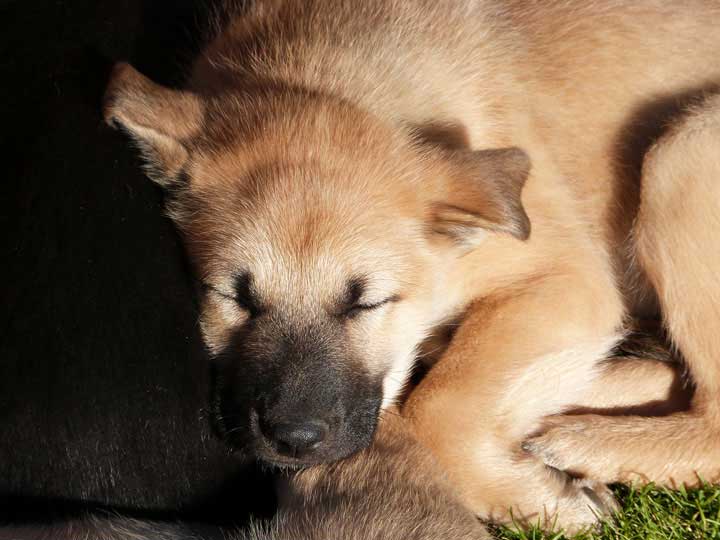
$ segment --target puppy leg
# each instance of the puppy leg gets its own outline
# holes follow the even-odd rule
[[[680,359],[670,351],[668,346],[653,335],[641,334],[630,334],[610,358],[600,364],[601,372],[586,393],[565,412],[573,415],[594,413],[608,415],[629,415],[656,416],[689,409],[692,389],[685,376],[683,365]]]
[[[614,507],[612,496],[603,485],[573,480],[569,476],[547,467],[539,460],[521,450],[521,441],[537,428],[543,416],[564,410],[568,405],[578,402],[598,374],[597,363],[616,345],[622,313],[621,303],[607,274],[589,275],[592,266],[560,276],[548,276],[523,291],[514,291],[505,297],[480,303],[471,309],[444,355],[409,397],[404,412],[414,425],[416,434],[433,452],[444,467],[468,507],[481,517],[503,523],[534,524],[574,531],[592,524]]]
[[[720,480],[720,285],[717,272],[720,265],[720,96],[715,96],[664,137],[647,156],[644,163],[642,201],[637,223],[636,238],[638,256],[659,295],[666,325],[671,338],[683,354],[696,388],[690,411],[661,418],[581,416],[552,418],[547,424],[548,432],[528,442],[530,446],[551,465],[604,481],[649,480],[670,485],[697,483],[699,477],[708,481]]]

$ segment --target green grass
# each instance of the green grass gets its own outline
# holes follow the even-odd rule
[[[634,489],[619,486],[615,491],[622,504],[622,509],[613,522],[604,524],[599,532],[576,535],[573,540],[720,540],[720,487],[708,485],[698,489],[676,491],[650,486]],[[499,529],[494,531],[499,540],[571,540],[562,534],[549,534],[534,530],[522,533],[513,532],[506,529]]]

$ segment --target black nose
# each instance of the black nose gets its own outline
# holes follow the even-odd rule
[[[329,426],[325,421],[317,419],[311,419],[298,422],[284,422],[276,424],[271,427],[269,435],[275,443],[279,452],[288,455],[295,456],[298,452],[305,451],[312,449],[321,443],[327,437]]]

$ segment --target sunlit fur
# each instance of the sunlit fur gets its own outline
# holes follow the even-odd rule
[[[720,288],[717,284],[716,271],[720,264],[720,246],[717,235],[720,225],[720,96],[714,96],[693,106],[653,147],[646,156],[643,168],[643,195],[634,240],[638,248],[638,256],[647,269],[665,310],[665,323],[676,345],[683,354],[696,388],[692,408],[681,414],[651,418],[629,416],[617,418],[588,415],[551,419],[545,424],[546,432],[530,442],[533,450],[549,464],[608,482],[650,480],[674,487],[720,481],[720,409],[717,402],[720,391],[720,371],[718,367],[719,340],[716,325],[720,317]]]
[[[689,136],[668,134],[647,157],[641,185],[640,168],[647,149],[689,104],[717,90],[720,79],[720,5],[712,1],[671,2],[491,1],[318,0],[305,2],[257,2],[242,16],[232,17],[200,56],[183,92],[160,88],[126,65],[118,66],[106,97],[106,118],[125,127],[141,145],[154,178],[170,190],[170,212],[184,234],[196,274],[210,288],[203,300],[202,326],[209,348],[223,357],[237,332],[248,326],[247,313],[228,302],[230,281],[244,268],[252,271],[259,292],[290,327],[339,328],[330,307],[357,272],[367,278],[367,301],[398,299],[347,321],[333,347],[348,354],[332,366],[353,366],[351,381],[383,377],[381,402],[391,404],[402,388],[421,340],[435,325],[458,324],[454,338],[434,368],[409,397],[404,413],[447,471],[464,503],[480,516],[498,521],[543,522],[574,530],[592,523],[614,503],[597,478],[578,479],[545,465],[543,458],[574,471],[577,445],[561,444],[545,453],[522,441],[543,429],[543,417],[578,405],[607,374],[597,366],[622,335],[627,315],[656,316],[659,303],[672,338],[684,355],[699,390],[688,414],[658,420],[561,419],[542,445],[564,440],[562,423],[582,420],[588,448],[594,448],[607,425],[616,427],[623,441],[654,441],[607,453],[610,477],[591,473],[601,480],[630,477],[623,465],[630,463],[644,479],[688,481],[691,470],[714,479],[718,460],[697,459],[681,465],[682,445],[660,444],[647,433],[668,434],[679,425],[693,456],[701,456],[717,429],[717,372],[713,359],[718,347],[717,287],[710,267],[719,242],[711,233],[718,212],[713,121],[688,120]],[[638,396],[663,395],[668,376],[661,367],[637,389]],[[712,104],[689,118],[714,117]],[[489,155],[478,151],[510,147],[523,148]],[[680,185],[693,186],[683,204]],[[659,466],[672,453],[673,468]]]

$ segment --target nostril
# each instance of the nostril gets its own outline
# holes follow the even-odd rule
[[[325,421],[317,419],[312,419],[299,422],[285,422],[274,425],[271,429],[271,437],[277,444],[280,451],[289,453],[293,455],[299,451],[303,451],[311,449],[317,446],[327,437],[329,426]]]

